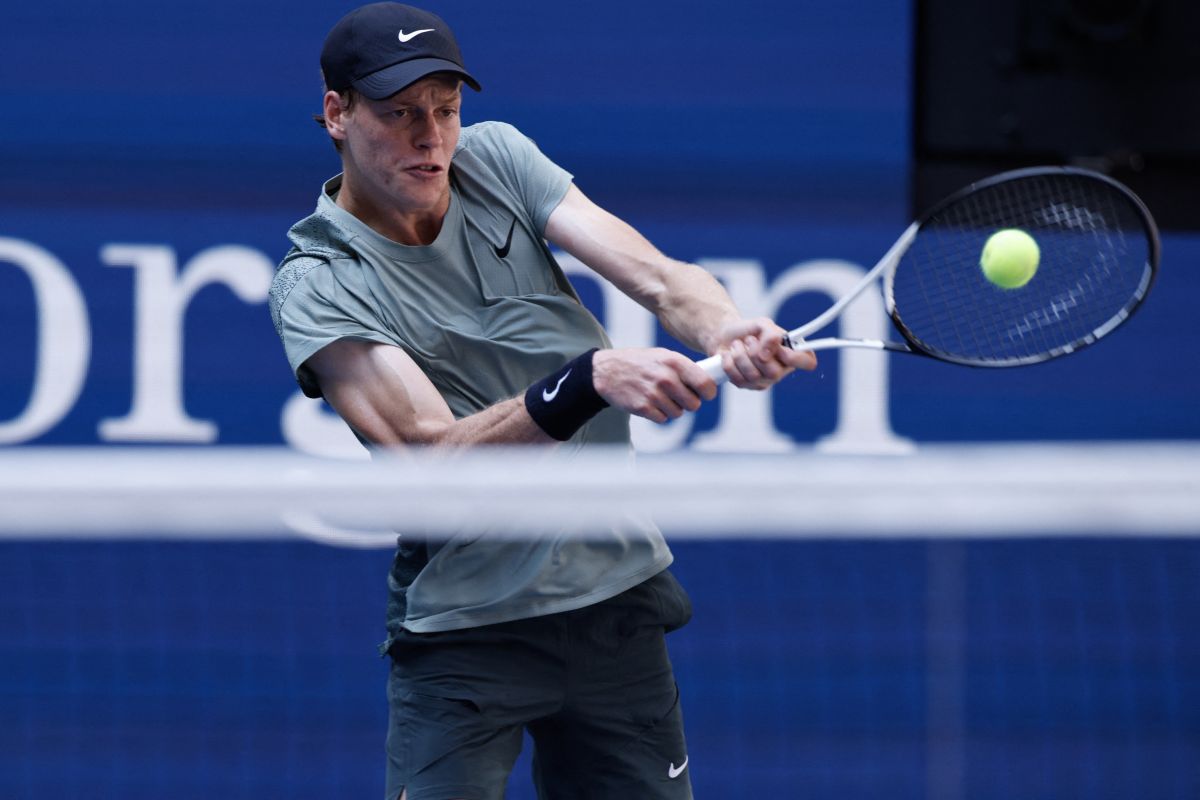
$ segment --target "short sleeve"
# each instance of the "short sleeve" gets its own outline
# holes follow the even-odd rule
[[[499,122],[482,122],[465,129],[461,146],[490,167],[522,202],[538,233],[542,235],[550,215],[562,200],[570,186],[573,176],[544,155],[534,142],[510,124]]]
[[[305,363],[312,355],[333,342],[347,338],[391,344],[397,343],[381,332],[381,326],[373,323],[374,313],[338,283],[330,263],[318,258],[302,256],[285,261],[276,273],[270,292],[270,305],[273,321],[291,367],[302,390],[308,397],[322,397],[320,389]]]

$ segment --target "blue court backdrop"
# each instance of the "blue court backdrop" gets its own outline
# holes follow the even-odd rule
[[[0,53],[0,444],[10,447],[73,445],[286,445],[318,453],[350,453],[345,432],[320,405],[300,399],[269,320],[265,295],[289,225],[309,212],[337,157],[310,115],[320,110],[317,56],[324,33],[352,3],[286,2],[70,3],[52,0],[8,8]],[[1017,543],[721,543],[676,545],[677,572],[695,596],[697,621],[672,637],[687,713],[697,797],[929,797],[940,783],[929,727],[930,570],[954,562],[967,582],[956,635],[968,669],[957,739],[963,797],[1193,797],[1200,793],[1200,644],[1196,635],[1200,549],[1190,541],[1044,542]],[[667,253],[708,266],[747,310],[802,321],[875,261],[909,222],[912,5],[906,1],[494,3],[447,0],[434,8],[452,24],[483,93],[465,97],[464,122],[503,119],[524,130],[594,198],[635,225]],[[387,553],[339,551],[310,544],[203,544],[164,541],[138,544],[0,543],[0,797],[362,797],[382,792],[383,663],[376,659]],[[1144,310],[1104,344],[1052,365],[1016,371],[975,371],[900,357],[823,354],[817,372],[792,378],[765,397],[729,394],[682,422],[636,430],[641,449],[888,451],[909,443],[1200,439],[1200,360],[1191,312],[1199,289],[1200,234],[1164,231],[1162,275]],[[567,262],[584,298],[620,344],[672,343],[635,311]],[[511,796],[531,796],[522,771]]]

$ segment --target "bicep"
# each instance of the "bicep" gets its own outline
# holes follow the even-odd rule
[[[326,400],[353,429],[370,442],[380,445],[426,444],[436,441],[455,421],[451,410],[428,378],[407,353],[395,346],[353,339],[342,339],[325,346],[304,363],[318,383]]]

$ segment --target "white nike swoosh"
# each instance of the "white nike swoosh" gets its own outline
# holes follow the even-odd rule
[[[668,771],[668,775],[669,779],[675,779],[684,771],[688,763],[689,757],[685,755],[685,760],[676,768],[673,762],[670,763]]]
[[[431,32],[435,29],[423,29],[414,31],[406,35],[403,30],[400,30],[398,36],[400,43],[406,43],[408,42],[417,36],[427,32]]]
[[[554,400],[558,393],[563,383],[570,374],[572,370],[570,368],[558,381],[553,391],[543,389],[542,397],[544,402],[550,402]]]

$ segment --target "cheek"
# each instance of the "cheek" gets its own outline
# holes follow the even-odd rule
[[[395,146],[388,138],[377,134],[377,135],[364,137],[361,141],[359,150],[362,160],[377,169],[383,169],[400,158]]]
[[[461,125],[456,122],[447,128],[443,136],[446,152],[453,154],[457,147],[461,132]]]

